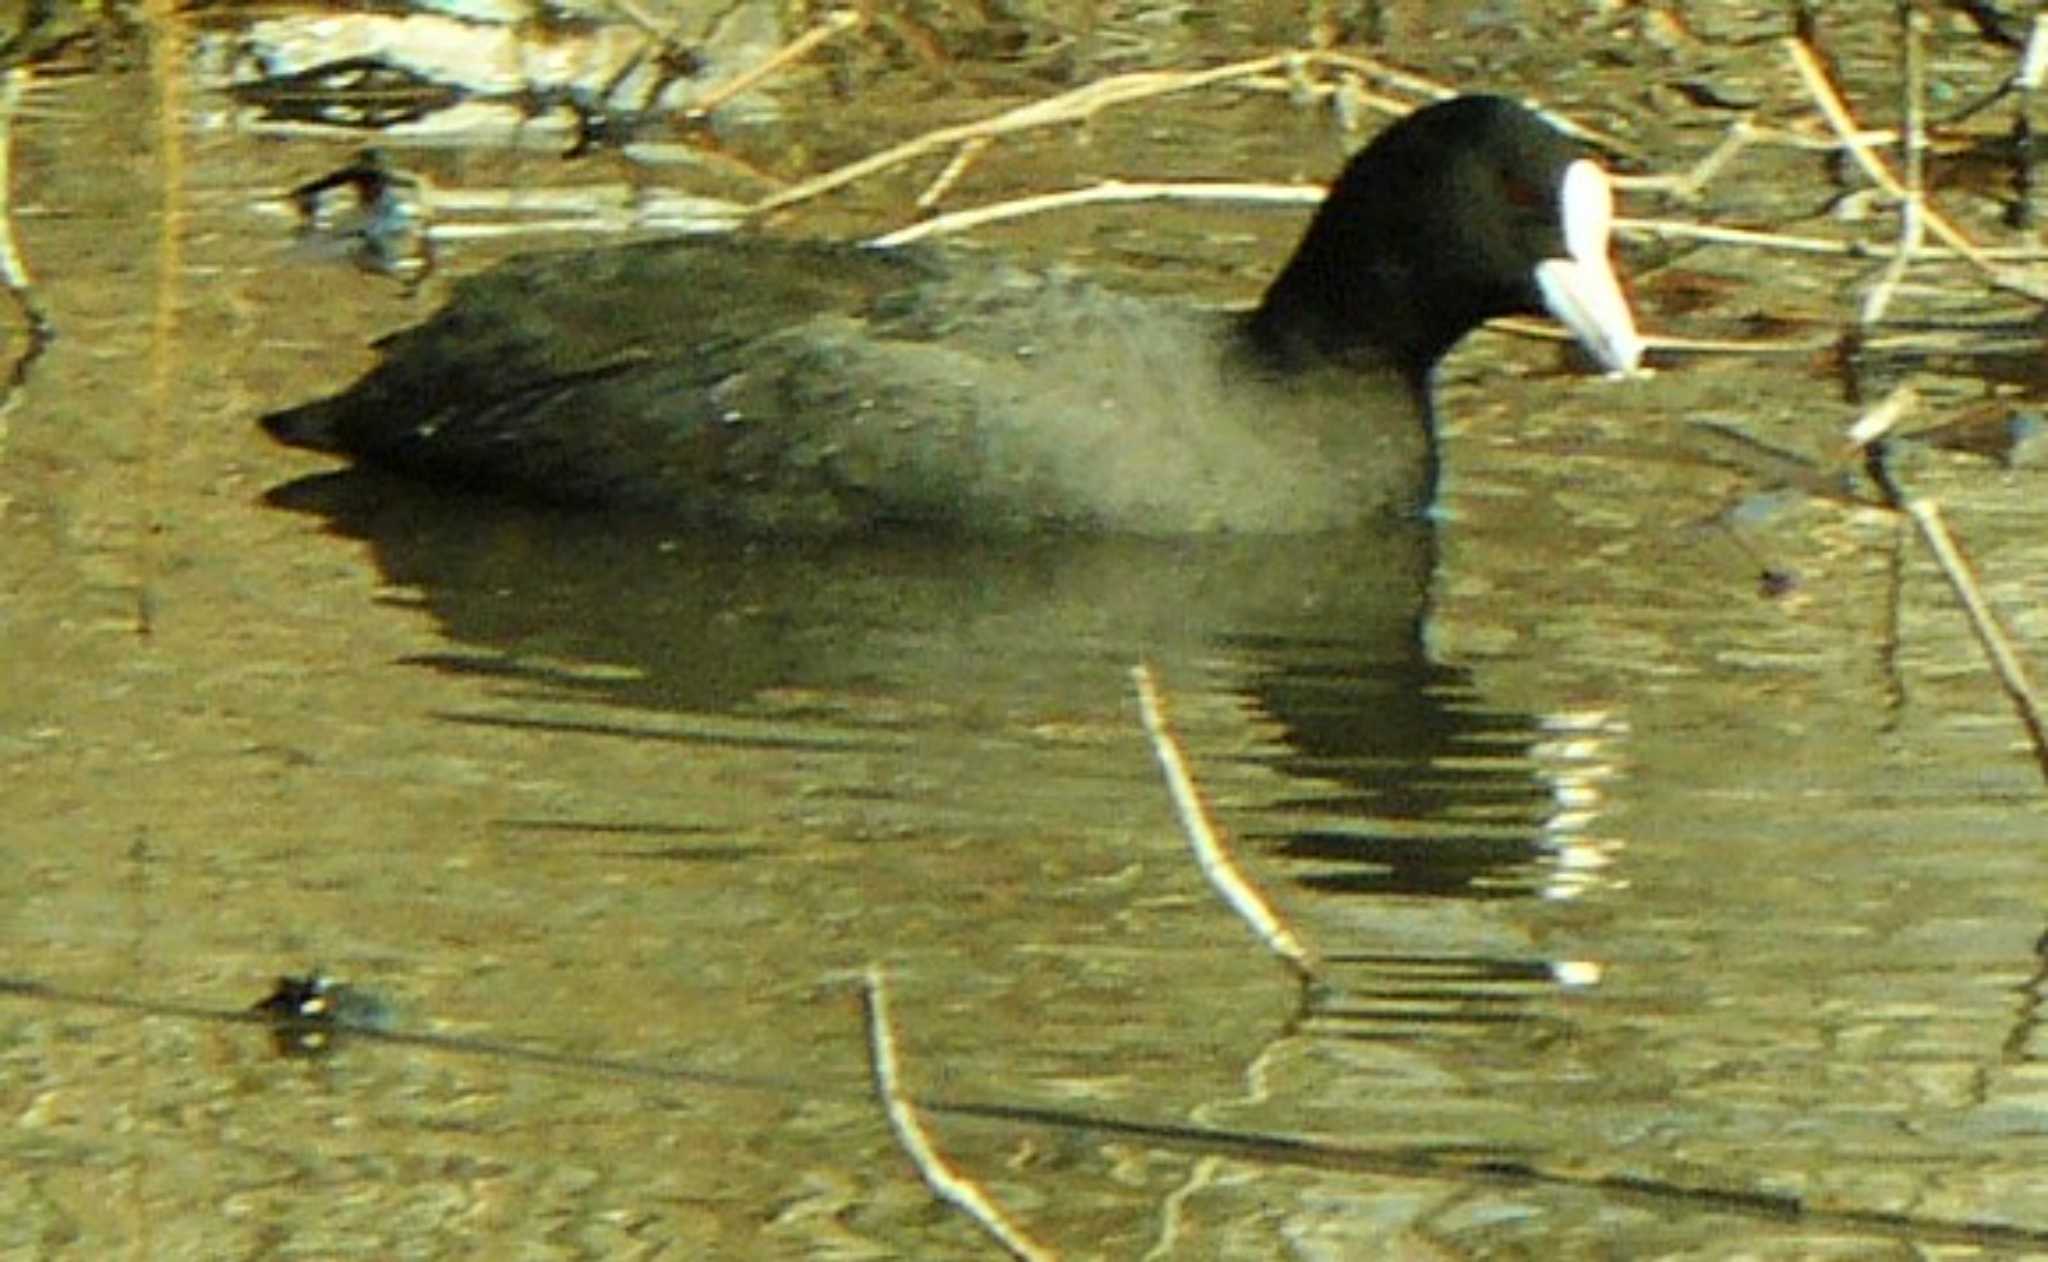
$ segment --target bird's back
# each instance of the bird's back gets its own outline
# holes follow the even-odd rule
[[[750,529],[820,533],[886,522],[997,531],[1059,526],[1173,534],[1194,530],[1297,531],[1329,528],[1415,507],[1430,455],[1418,399],[1394,377],[1336,364],[1278,374],[1245,350],[1229,317],[977,258],[765,240],[714,239],[540,255],[512,261],[463,283],[436,317],[381,344],[383,363],[350,393],[270,418],[277,437],[438,478],[542,499],[645,509]]]

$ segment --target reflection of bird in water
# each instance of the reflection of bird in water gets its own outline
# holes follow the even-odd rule
[[[288,197],[299,219],[299,240],[302,250],[337,253],[367,270],[396,277],[412,292],[432,273],[435,261],[429,221],[430,212],[425,177],[393,166],[381,150],[366,147],[350,164],[293,188]]]

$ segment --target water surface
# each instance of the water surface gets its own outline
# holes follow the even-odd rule
[[[26,994],[0,999],[0,1242],[20,1256],[987,1257],[991,1247],[917,1183],[870,1098],[853,977],[873,963],[889,974],[909,1086],[925,1100],[1054,1111],[1033,1121],[935,1111],[939,1144],[1045,1242],[1071,1257],[1884,1256],[1957,1240],[2016,1252],[2048,1240],[2035,1024],[2040,968],[2040,778],[1937,573],[1883,513],[1799,493],[1762,524],[1719,524],[1774,477],[1699,432],[1710,418],[1819,459],[1853,409],[1803,360],[1689,362],[1635,384],[1558,374],[1543,351],[1485,335],[1448,366],[1446,511],[1435,530],[1299,541],[759,544],[450,500],[268,446],[253,418],[343,384],[367,362],[366,339],[425,313],[388,280],[295,262],[249,199],[338,162],[350,141],[279,154],[229,130],[193,130],[175,172],[125,126],[77,105],[23,125],[17,151],[23,236],[63,335],[11,416],[0,461],[0,777],[4,777],[7,975],[79,994],[232,1012],[264,996],[276,974],[320,968],[389,999],[397,1031],[486,1040],[508,1051],[349,1040],[321,1059],[284,1059],[249,1025]],[[1133,709],[1128,668],[1155,668],[1189,759],[1247,868],[1327,962],[1306,992],[1220,907],[1191,863]],[[1019,244],[1245,297],[1292,229],[1271,214],[1057,222]],[[2022,640],[2043,639],[2040,474],[1939,450],[1911,457],[1913,484],[1941,497]],[[1636,255],[1651,328],[1753,310],[1828,313],[1847,272],[1720,263],[1766,289],[1693,317]],[[1153,126],[1252,153],[1292,116],[1282,100],[1185,102]],[[1128,115],[1080,146],[1029,145],[1015,174],[1137,167]],[[1810,229],[1812,168],[1762,157],[1735,201]],[[1206,1163],[1202,1138],[1160,1125],[1323,1140],[1320,1159],[1276,1144]],[[1541,50],[1483,23],[1464,32],[1495,77],[1527,72]],[[148,114],[147,84],[109,75],[56,96],[120,101]],[[165,324],[156,324],[164,206],[181,228]],[[439,172],[483,178],[500,160],[477,155]]]

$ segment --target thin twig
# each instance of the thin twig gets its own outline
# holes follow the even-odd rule
[[[1672,220],[1619,217],[1612,225],[1617,233],[1795,252],[1834,255],[1854,259],[1878,259],[1891,257],[1897,249],[1894,245],[1781,233]],[[1987,248],[1976,251],[1978,258],[2011,262],[2027,262],[2048,259],[2048,249],[2038,245],[2004,248]],[[1919,246],[1917,256],[1920,261],[1940,262],[1973,261],[1946,247],[1934,245]]]
[[[1310,81],[1299,75],[1276,76],[1258,75],[1247,77],[1233,85],[1243,90],[1284,95],[1293,103],[1303,105],[1329,101],[1338,110],[1340,133],[1349,134],[1358,130],[1362,110],[1373,110],[1397,119],[1415,110],[1415,102],[1364,90],[1359,87],[1355,76],[1333,83]],[[1306,62],[1296,62],[1293,69],[1307,70]]]
[[[979,137],[963,143],[949,161],[912,203],[920,213],[926,213],[936,206],[993,142],[991,137]]]
[[[1924,60],[1920,35],[1920,22],[1914,0],[1896,0],[1903,68],[1900,145],[1904,195],[1900,203],[1900,233],[1896,250],[1867,295],[1859,313],[1859,323],[1867,327],[1881,321],[1898,286],[1915,259],[1924,238],[1925,187]]]
[[[1036,1126],[1190,1153],[1220,1155],[1265,1168],[1353,1173],[1377,1179],[1426,1180],[1479,1188],[1552,1188],[1663,1214],[1700,1214],[1703,1205],[1737,1220],[1907,1242],[1923,1249],[1928,1241],[2037,1251],[2048,1246],[2048,1233],[2000,1221],[1928,1217],[1889,1208],[1862,1211],[1785,1192],[1738,1190],[1726,1184],[1682,1181],[1586,1169],[1584,1161],[1548,1160],[1539,1152],[1490,1147],[1476,1154],[1466,1146],[1417,1138],[1410,1142],[1346,1143],[1281,1132],[1241,1130],[1204,1123],[1172,1123],[1023,1104],[924,1099],[914,1104],[927,1113],[1012,1125]],[[779,1093],[791,1099],[841,1098],[836,1081],[776,1079],[554,1051],[468,1036],[353,1027],[348,1035],[368,1042],[456,1056],[477,1056],[559,1073],[592,1074],[625,1081]],[[225,1008],[166,1002],[116,993],[65,990],[31,977],[0,975],[0,1000],[67,1006],[232,1027],[274,1024],[274,1015],[244,1006]]]
[[[20,65],[0,72],[0,281],[14,301],[26,327],[25,346],[7,373],[4,390],[0,390],[0,414],[14,405],[32,367],[47,348],[54,335],[54,327],[37,300],[14,233],[11,188],[12,126],[33,71]]]
[[[1437,101],[1448,99],[1465,90],[1388,66],[1384,63],[1354,54],[1316,49],[1297,54],[1307,65],[1347,69],[1387,85]],[[1640,148],[1622,137],[1588,126],[1530,99],[1523,99],[1522,104],[1568,135],[1616,155],[1632,158],[1642,157]]]
[[[1918,9],[1917,0],[1896,0],[1902,63],[1901,102],[1902,134],[1900,138],[1901,160],[1908,194],[1917,194],[1924,190],[1925,158],[1927,147],[1925,120],[1925,83],[1924,20]]]
[[[1031,1262],[1051,1262],[1053,1254],[1024,1234],[977,1185],[957,1174],[937,1151],[909,1099],[901,1089],[892,1024],[889,1017],[885,982],[880,968],[872,966],[865,972],[863,999],[875,1091],[893,1133],[925,1184],[937,1197],[961,1210],[1014,1257]]]
[[[1086,188],[1017,198],[945,214],[868,240],[873,248],[896,248],[930,238],[950,235],[1021,217],[1091,205],[1168,201],[1297,206],[1315,206],[1328,194],[1322,186],[1243,183],[1128,183],[1108,181]],[[1643,340],[1648,349],[1694,353],[1758,354],[1809,354],[1834,344],[1831,335],[1804,339],[1724,340],[1646,335]],[[1487,322],[1489,329],[1540,340],[1571,341],[1570,335],[1551,323],[1528,319],[1502,318]],[[1808,239],[1757,240],[1770,234],[1749,233],[1738,239],[1746,244],[1845,245]],[[1646,221],[1625,221],[1633,225],[1656,228]]]
[[[1978,641],[2027,732],[2044,778],[2048,778],[2048,727],[2044,727],[2040,699],[2019,654],[2004,631],[1941,516],[1937,502],[1923,497],[1910,497],[1903,504],[1958,599]]]
[[[1785,44],[1798,72],[1826,120],[1842,140],[1854,160],[1885,193],[1903,203],[1910,197],[1907,189],[1858,130],[1844,102],[1840,99],[1812,50],[1798,39],[1788,39]],[[2048,294],[2000,269],[1950,221],[1930,205],[1923,205],[1921,218],[1928,229],[1979,268],[1996,288],[2024,295],[2038,302],[2048,302]]]
[[[1297,75],[1311,67],[1318,66],[1336,67],[1353,72],[1364,79],[1431,100],[1444,100],[1458,95],[1459,89],[1441,81],[1407,71],[1375,59],[1359,55],[1320,49],[1301,51],[1292,55],[1288,64],[1290,73]]]
[[[741,203],[615,184],[596,184],[551,188],[448,188],[423,184],[414,191],[420,203],[419,229],[432,243],[568,232],[583,234],[651,232],[692,235],[734,231],[744,222],[745,210]],[[269,196],[253,201],[249,207],[259,214],[287,215],[302,221],[304,212],[292,197]]]
[[[2035,19],[2026,42],[2020,67],[1999,95],[2009,92],[2016,96],[2012,133],[2014,199],[2008,217],[2010,226],[2023,229],[2032,227],[2036,197],[2033,112],[2035,98],[2048,71],[2048,14],[2038,14]]]
[[[1229,852],[1220,830],[1214,826],[1166,719],[1154,677],[1149,667],[1141,663],[1131,670],[1144,725],[1200,870],[1220,897],[1249,926],[1264,946],[1293,970],[1305,982],[1314,982],[1317,970],[1314,956],[1240,869]]]
[[[842,10],[828,15],[818,23],[755,66],[714,89],[685,112],[685,117],[692,120],[706,119],[720,106],[786,66],[800,59],[829,40],[864,23],[864,18],[856,10]]]
[[[1645,350],[1694,354],[1771,355],[1809,355],[1835,345],[1837,340],[1832,334],[1795,339],[1716,339],[1644,334],[1639,338]],[[1577,338],[1561,326],[1548,320],[1520,317],[1501,317],[1485,321],[1484,329],[1518,337],[1561,344],[1573,344]]]
[[[1107,180],[1088,188],[1020,197],[940,215],[869,241],[877,247],[895,246],[931,236],[946,235],[1018,217],[1094,204],[1163,201],[1315,206],[1328,195],[1323,185],[1193,181],[1139,182]],[[1669,220],[1621,217],[1613,223],[1618,233],[1861,259],[1891,257],[1894,246]],[[1985,252],[1987,256],[2021,261],[2048,259],[2048,248],[2035,246]],[[1942,246],[1921,247],[1918,258],[1931,261],[1954,261],[1962,257]]]
[[[1899,422],[1919,404],[1919,395],[1912,386],[1902,384],[1890,391],[1885,398],[1862,414],[1851,426],[1847,434],[1848,441],[1854,447],[1861,448],[1882,438],[1896,428]]]
[[[1872,446],[1890,433],[1919,399],[1912,387],[1901,385],[1890,392],[1885,399],[1858,418],[1846,435],[1852,444],[1870,454],[1870,464],[1887,499],[1909,516],[1959,601],[1970,626],[2025,729],[2044,778],[2048,778],[2048,727],[2044,727],[2039,696],[2023,663],[1947,527],[1934,499],[1902,493],[1885,466],[1881,450]]]
[[[990,118],[939,129],[845,165],[763,199],[752,208],[759,214],[814,198],[881,171],[941,149],[947,149],[973,139],[998,136],[1054,124],[1079,121],[1113,105],[1194,89],[1236,77],[1269,72],[1283,64],[1288,54],[1275,54],[1192,73],[1138,72],[1114,76],[1045,100],[1027,103]]]
[[[2016,89],[2025,92],[2038,91],[2048,76],[2048,14],[2036,14],[2025,45],[2020,68],[2016,71],[2013,82]]]
[[[1165,201],[1256,203],[1261,204],[1315,206],[1324,199],[1328,191],[1320,186],[1243,183],[1127,183],[1111,180],[1087,188],[1023,197],[941,215],[869,240],[868,244],[878,248],[896,247],[930,237],[951,234],[1010,219],[1086,205]]]
[[[1685,201],[1696,201],[1707,184],[1741,152],[1756,142],[1761,134],[1750,116],[1744,116],[1731,124],[1721,141],[1687,171],[1662,175],[1613,177],[1616,187],[1625,190],[1662,191]]]
[[[1455,95],[1452,90],[1361,57],[1318,51],[1294,51],[1263,56],[1194,72],[1142,71],[1113,76],[1048,99],[1029,103],[986,119],[942,128],[847,164],[759,201],[753,208],[757,215],[804,201],[930,153],[968,142],[1053,125],[1081,122],[1107,108],[1232,81],[1252,80],[1306,65],[1346,68],[1438,98]],[[1622,154],[1633,152],[1628,143],[1532,105],[1564,131]]]

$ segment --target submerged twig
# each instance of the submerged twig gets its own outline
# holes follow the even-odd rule
[[[2044,725],[2040,699],[2016,647],[2003,628],[1933,500],[1904,491],[1893,478],[1884,457],[1883,441],[1920,399],[1910,386],[1900,385],[1856,420],[1847,433],[1848,442],[1865,453],[1866,467],[1877,482],[1888,506],[1909,516],[1957,598],[1979,644],[2026,730],[2043,777],[2048,779],[2048,725]]]
[[[1237,865],[1219,831],[1212,823],[1174,735],[1167,724],[1155,679],[1149,667],[1140,663],[1131,670],[1143,723],[1201,872],[1225,903],[1248,925],[1266,948],[1290,967],[1305,982],[1313,982],[1317,971],[1314,956]]]
[[[1022,1232],[978,1186],[955,1172],[937,1151],[908,1097],[902,1090],[898,1070],[893,1026],[889,1017],[885,982],[880,968],[871,966],[866,973],[862,991],[875,1092],[895,1137],[928,1188],[942,1200],[958,1208],[1015,1257],[1030,1262],[1049,1262],[1054,1256]]]
[[[1202,1124],[1162,1122],[1030,1105],[923,1099],[910,1102],[924,1112],[1005,1124],[1051,1127],[1073,1134],[1143,1143],[1178,1152],[1220,1155],[1264,1167],[1359,1174],[1376,1179],[1448,1181],[1477,1188],[1558,1188],[1664,1214],[1712,1211],[1758,1224],[1795,1223],[1813,1230],[1867,1234],[1924,1248],[1929,1241],[2038,1250],[2048,1246],[2048,1233],[1999,1221],[1928,1217],[1888,1208],[1864,1210],[1784,1192],[1754,1192],[1702,1181],[1686,1182],[1589,1169],[1583,1160],[1548,1163],[1539,1155],[1490,1147],[1477,1154],[1454,1142],[1343,1143],[1282,1132],[1245,1130]],[[444,1055],[480,1056],[549,1072],[589,1074],[626,1081],[777,1093],[793,1100],[841,1095],[836,1084],[809,1077],[785,1080],[555,1051],[467,1036],[365,1027],[349,1029],[353,1039]],[[30,977],[0,975],[0,1001],[17,1000],[226,1026],[273,1026],[273,1014],[245,1005],[223,1009],[115,994],[66,990]],[[896,1073],[892,1036],[886,1048],[892,1082]]]
[[[1908,497],[1903,505],[1958,599],[1978,641],[2029,736],[2037,764],[2048,779],[2048,726],[2044,726],[2040,698],[2019,654],[1999,622],[1941,516],[1937,502],[1923,497]]]
[[[1925,193],[1924,67],[1919,16],[1913,0],[1898,0],[1897,8],[1903,64],[1900,144],[1903,191],[1899,206],[1900,228],[1897,248],[1866,297],[1858,318],[1865,327],[1880,322],[1898,285],[1918,254],[1924,234]]]
[[[21,315],[26,329],[25,346],[6,373],[4,389],[0,389],[0,409],[11,407],[33,364],[40,358],[54,336],[54,326],[39,305],[14,234],[11,189],[12,125],[33,72],[24,65],[0,71],[0,285],[5,287]]]

